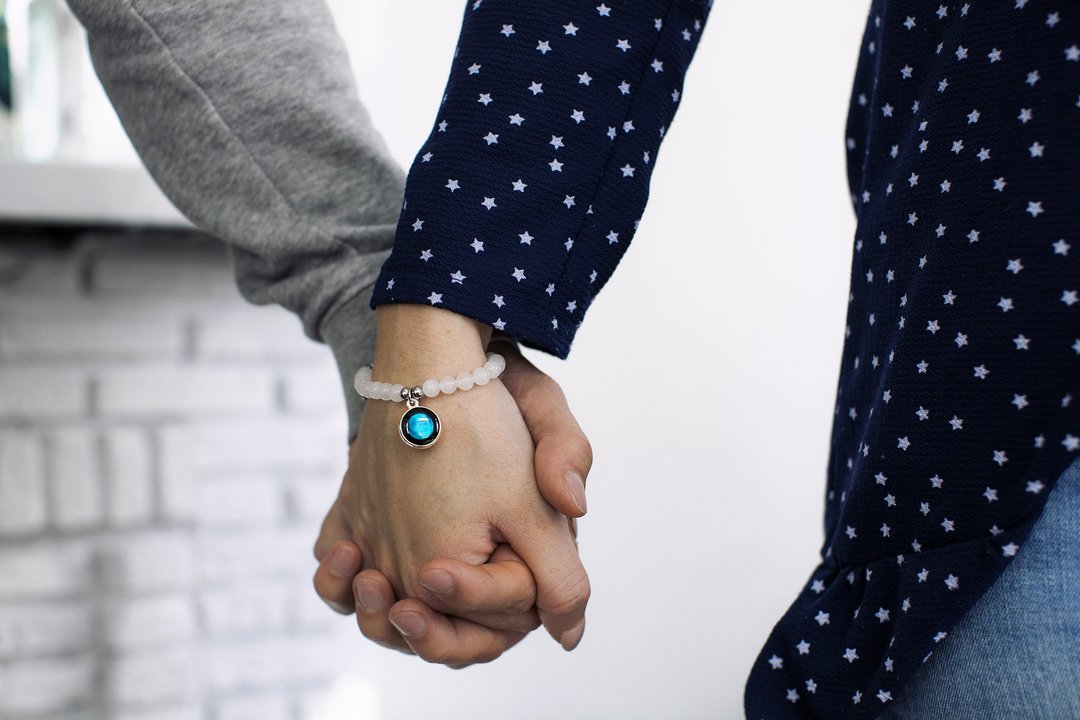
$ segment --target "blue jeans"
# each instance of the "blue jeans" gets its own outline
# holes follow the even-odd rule
[[[923,666],[880,720],[1080,720],[1080,459],[1061,476],[1029,538],[1017,557],[950,635],[927,664]]]

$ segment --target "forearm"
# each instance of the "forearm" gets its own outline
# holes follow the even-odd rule
[[[94,66],[131,139],[151,174],[177,207],[197,225],[228,243],[240,292],[253,303],[278,303],[298,314],[309,337],[331,342],[345,381],[371,355],[374,319],[366,304],[374,278],[391,244],[401,201],[403,178],[358,100],[344,49],[322,0],[218,0],[190,3],[167,0],[68,0],[88,32]],[[356,394],[348,392],[352,437],[359,412]]]

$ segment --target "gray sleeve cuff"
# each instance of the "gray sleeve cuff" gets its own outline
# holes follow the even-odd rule
[[[360,367],[371,362],[375,343],[375,313],[369,306],[372,285],[366,287],[342,304],[324,319],[320,329],[321,338],[331,347],[338,368],[344,394],[348,416],[348,433],[347,440],[350,445],[357,434],[360,417],[364,406],[364,400],[354,390],[353,377]]]

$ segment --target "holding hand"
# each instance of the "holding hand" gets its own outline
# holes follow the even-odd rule
[[[358,568],[365,568],[354,584],[359,625],[366,636],[401,650],[407,645],[427,660],[457,665],[494,659],[538,624],[532,600],[549,631],[569,650],[580,641],[589,589],[567,521],[544,498],[571,517],[581,516],[585,508],[583,478],[591,466],[591,451],[555,383],[512,350],[501,382],[428,402],[442,418],[445,430],[438,444],[427,450],[410,449],[396,435],[402,404],[374,401],[367,404],[340,494],[326,520],[315,552],[321,561],[315,582],[321,596],[337,610],[348,611],[353,593],[349,583]],[[374,377],[413,381],[483,364],[484,327],[453,313],[415,306],[381,307]],[[387,613],[395,596],[418,598],[399,602]]]

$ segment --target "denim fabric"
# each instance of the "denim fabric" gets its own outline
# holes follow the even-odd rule
[[[893,706],[878,720],[1080,720],[1080,460],[1063,473],[1030,537],[1014,561],[943,643],[940,649],[901,692]]]

